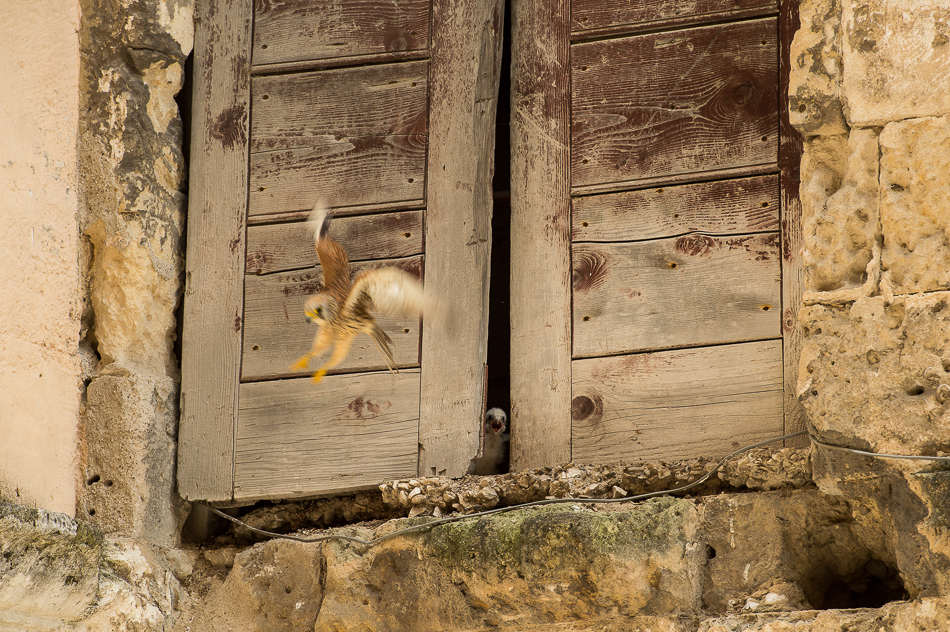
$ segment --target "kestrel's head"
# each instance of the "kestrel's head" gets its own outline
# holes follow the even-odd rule
[[[485,424],[486,430],[490,429],[493,433],[498,434],[505,432],[508,428],[507,421],[507,414],[501,409],[496,407],[488,410],[486,414]]]
[[[336,301],[331,297],[324,293],[318,293],[309,297],[305,304],[305,313],[307,318],[310,322],[322,325],[331,319],[336,310]]]

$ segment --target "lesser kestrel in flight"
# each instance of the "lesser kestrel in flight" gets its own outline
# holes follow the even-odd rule
[[[334,350],[328,359],[312,376],[314,383],[319,382],[330,369],[340,363],[346,356],[354,339],[362,332],[370,336],[392,372],[397,370],[391,347],[392,338],[378,326],[372,312],[385,316],[416,317],[439,304],[424,294],[422,284],[413,276],[398,268],[386,267],[363,271],[351,282],[349,260],[342,246],[327,235],[332,214],[323,202],[318,201],[311,214],[307,225],[313,232],[317,254],[322,267],[324,280],[321,292],[310,296],[305,304],[305,314],[310,321],[320,325],[311,349],[291,366],[292,371],[306,369],[311,360],[334,345]]]

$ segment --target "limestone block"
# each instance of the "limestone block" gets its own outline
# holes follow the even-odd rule
[[[919,601],[890,603],[879,609],[808,611],[776,615],[772,614],[751,615],[745,614],[705,620],[700,626],[698,632],[842,632],[846,630],[910,632],[950,632],[950,597],[920,599]]]
[[[842,91],[845,102],[845,112],[851,126],[881,126],[888,122],[916,117],[950,114],[950,90],[945,89],[950,83],[950,8],[945,0],[842,0],[842,31],[841,44],[844,69]]]
[[[790,494],[777,492],[737,495],[720,495],[706,499],[701,509],[704,540],[709,548],[703,592],[703,606],[710,612],[769,609],[786,611],[849,606],[833,585],[857,577],[879,555],[863,543],[851,527],[851,509],[845,500],[826,495],[816,490],[799,490]],[[896,569],[891,569],[891,580],[896,582]],[[888,566],[878,558],[881,570]],[[883,569],[879,581],[887,581]]]
[[[0,618],[0,629],[43,629],[31,627],[44,622],[79,619],[95,606],[99,579],[99,571],[104,539],[101,532],[87,524],[76,521],[67,515],[0,502]]]
[[[874,275],[868,275],[868,265],[873,261],[877,240],[879,206],[878,201],[878,138],[874,130],[855,130],[849,135],[817,137],[805,141],[801,172],[802,180],[800,195],[802,204],[805,276],[806,290],[810,292],[830,292],[863,286]]]
[[[175,443],[178,389],[174,381],[165,376],[147,376],[126,371],[115,375],[104,375],[92,380],[87,390],[87,405],[83,420],[84,430],[83,460],[79,493],[79,514],[109,533],[117,533],[136,537],[167,547],[175,546],[178,540],[183,512],[174,489]]]
[[[842,69],[840,43],[840,17],[841,9],[839,0],[802,0],[799,5],[801,28],[795,33],[790,52],[789,101],[789,120],[804,136],[844,134],[848,130],[842,110],[840,91],[842,79]]]
[[[326,546],[326,576],[323,601],[314,630],[412,631],[421,632],[501,626],[527,626],[553,622],[587,621],[607,616],[644,617],[697,614],[699,605],[699,570],[702,562],[696,509],[688,501],[663,497],[628,510],[600,513],[552,507],[535,510],[521,510],[438,527],[424,535],[395,538],[367,550],[357,545],[331,543]],[[396,520],[383,528],[387,532],[407,524]]]
[[[828,441],[848,436],[850,445],[878,451],[904,454],[925,453],[937,446],[946,446],[950,429],[950,292],[896,297],[890,302],[883,297],[862,298],[846,306],[813,305],[803,308],[800,314],[805,336],[800,364],[799,395],[811,424]]]
[[[888,124],[881,133],[881,222],[884,240],[882,265],[891,290],[897,294],[950,289],[950,168],[950,117],[907,120]]]
[[[321,586],[322,546],[314,544],[306,544],[284,540],[274,540],[248,549],[236,556],[233,568],[224,582],[216,586],[188,616],[188,621],[182,620],[185,629],[197,632],[231,632],[238,629],[247,632],[294,632],[300,630],[312,630],[323,598]]]

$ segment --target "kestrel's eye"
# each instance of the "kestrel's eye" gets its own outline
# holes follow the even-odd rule
[[[317,307],[315,311],[316,315],[318,316],[322,316],[322,307]]]

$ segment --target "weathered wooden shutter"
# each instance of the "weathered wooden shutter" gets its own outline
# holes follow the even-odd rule
[[[487,336],[493,138],[503,14],[498,1],[256,0],[199,0],[195,53],[195,96],[182,369],[182,417],[179,435],[179,491],[185,498],[224,502],[332,493],[369,487],[385,479],[435,473],[461,476],[479,446]],[[322,277],[304,221],[317,198],[324,197],[337,212],[330,231],[349,253],[354,270],[386,263],[418,273],[447,306],[449,317],[444,323],[391,319],[380,322],[393,339],[399,374],[392,376],[367,337],[355,344],[345,362],[316,386],[305,372],[292,373],[287,367],[309,347],[316,330],[302,315],[303,300],[319,289]]]
[[[781,53],[785,59],[797,17],[775,0],[704,0],[700,2],[572,0],[532,0],[513,3],[512,126],[512,466],[538,466],[571,459],[586,462],[720,455],[740,445],[802,427],[794,392],[798,358],[796,314],[799,297],[797,174],[797,138],[788,125]]]

